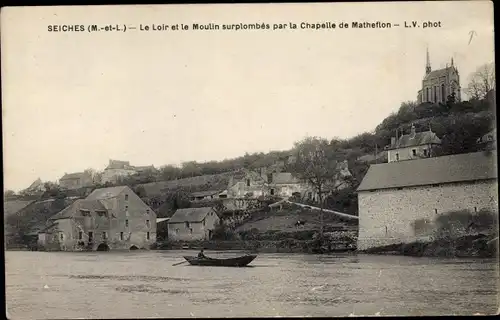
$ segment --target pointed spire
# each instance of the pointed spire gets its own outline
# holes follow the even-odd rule
[[[426,74],[430,73],[431,71],[430,57],[428,48],[427,46],[426,59]]]
[[[454,61],[452,56],[451,59],[451,67],[454,67]]]

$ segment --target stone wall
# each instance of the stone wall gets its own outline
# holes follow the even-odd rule
[[[437,216],[451,211],[466,210],[476,212],[486,209],[498,211],[498,186],[497,181],[490,180],[481,182],[452,184],[405,188],[360,192],[358,196],[359,216],[359,230],[358,249],[362,250],[372,247],[380,246],[403,242],[410,242],[418,240],[420,235],[416,234],[414,226],[416,220],[434,221]]]

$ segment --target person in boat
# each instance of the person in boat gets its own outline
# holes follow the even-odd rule
[[[204,255],[204,251],[202,248],[200,252],[198,255],[198,256],[199,259],[203,259],[208,258]]]

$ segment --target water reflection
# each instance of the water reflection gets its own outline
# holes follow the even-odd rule
[[[6,252],[6,282],[8,309],[13,318],[132,318],[155,317],[196,317],[315,316],[384,315],[412,315],[491,314],[497,312],[498,280],[498,266],[494,260],[459,260],[381,256],[274,254],[261,254],[247,268],[204,267],[174,264],[182,261],[183,255],[193,255],[193,251],[129,252],[82,253]],[[238,256],[242,252],[207,252],[207,256],[230,257]]]

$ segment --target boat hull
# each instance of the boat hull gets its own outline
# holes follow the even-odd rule
[[[234,267],[242,267],[246,266],[254,260],[258,256],[254,255],[248,255],[240,257],[225,259],[203,258],[201,259],[197,257],[193,256],[183,256],[189,264],[196,266],[211,266]]]

